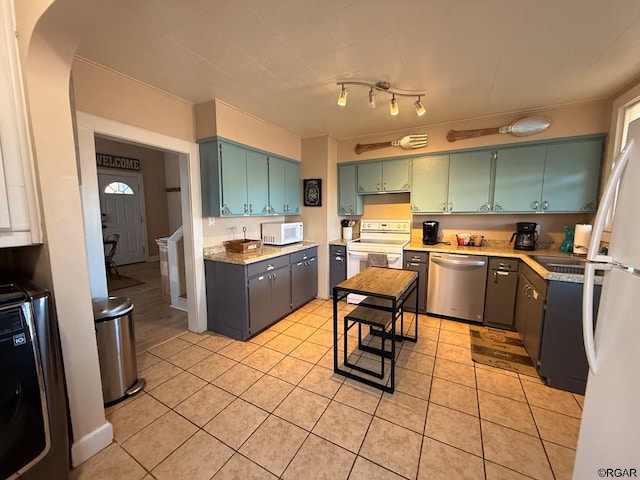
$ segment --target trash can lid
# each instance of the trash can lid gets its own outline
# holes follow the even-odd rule
[[[117,317],[129,313],[133,306],[133,305],[128,297],[109,297],[107,298],[101,298],[93,299],[93,306],[94,320],[97,321]]]

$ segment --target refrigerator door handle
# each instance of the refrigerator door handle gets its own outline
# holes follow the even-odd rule
[[[593,227],[588,250],[587,259],[591,261],[612,262],[612,257],[599,254],[602,235],[609,213],[613,204],[620,179],[629,160],[631,152],[634,147],[634,141],[632,138],[620,154],[606,184],[596,216]]]
[[[597,374],[598,366],[597,351],[595,343],[595,338],[593,311],[593,300],[595,271],[600,270],[607,271],[614,267],[610,264],[598,264],[587,262],[585,265],[583,291],[583,338],[587,360],[591,371],[594,375]]]

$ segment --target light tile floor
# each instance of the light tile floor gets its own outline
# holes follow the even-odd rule
[[[396,393],[388,394],[333,373],[331,301],[315,300],[248,342],[240,342],[216,335],[187,333],[139,355],[139,373],[149,384],[143,393],[107,409],[107,418],[114,426],[115,442],[71,472],[73,480],[202,479],[403,479],[571,479],[583,397],[548,387],[538,379],[477,364],[471,360],[468,325],[420,315],[419,342],[399,344]],[[340,303],[341,315],[353,307]]]

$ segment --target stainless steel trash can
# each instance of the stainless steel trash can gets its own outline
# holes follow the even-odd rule
[[[138,379],[135,345],[135,337],[133,319],[133,305],[128,297],[110,297],[93,300],[93,308],[95,324],[103,394],[105,406],[109,406],[137,393],[143,389],[145,384],[145,379]]]

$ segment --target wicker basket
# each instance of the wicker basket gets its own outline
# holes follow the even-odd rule
[[[257,251],[262,248],[262,240],[255,240],[245,239],[243,240],[234,240],[224,241],[223,244],[227,252],[240,253],[249,253]]]

